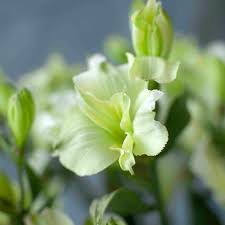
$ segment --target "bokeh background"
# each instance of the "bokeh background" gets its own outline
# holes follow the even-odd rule
[[[103,42],[106,36],[113,33],[117,33],[129,37],[128,16],[128,11],[131,0],[35,0],[0,0],[0,63],[7,74],[14,78],[24,73],[32,70],[43,64],[50,53],[55,52],[62,53],[69,62],[83,61],[88,54],[101,51]],[[173,19],[175,30],[180,33],[190,34],[197,38],[202,45],[214,39],[224,40],[225,36],[225,0],[162,0],[163,4]]]
[[[0,0],[0,64],[2,68],[8,76],[15,80],[21,75],[37,68],[44,64],[51,53],[61,53],[69,63],[79,62],[83,62],[88,55],[98,52],[102,52],[103,42],[108,35],[115,34],[120,34],[126,37],[130,38],[128,16],[128,10],[132,0],[16,0]],[[164,6],[172,18],[176,32],[195,37],[202,46],[213,40],[225,40],[225,0],[162,0]],[[75,178],[79,181],[72,183],[63,196],[65,210],[76,222],[76,224],[80,224],[88,214],[88,208],[89,202],[83,198],[81,188],[85,186],[87,192],[95,193],[96,195],[104,193],[101,185],[102,177],[99,175],[88,178]],[[178,212],[174,224],[188,225],[188,219],[183,216],[188,217],[188,201],[186,205],[182,205]],[[13,169],[5,159],[0,159],[0,167],[6,168],[13,173]],[[179,204],[179,198],[185,198],[184,193],[179,193],[177,201],[173,204]]]

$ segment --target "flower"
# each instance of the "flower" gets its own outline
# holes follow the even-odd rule
[[[74,77],[74,82],[77,95],[77,103],[67,117],[64,126],[61,131],[55,146],[57,150],[56,153],[59,157],[60,162],[67,168],[81,176],[95,174],[103,170],[118,160],[121,170],[128,171],[133,174],[132,168],[135,164],[135,156],[139,156],[143,155],[154,156],[160,153],[167,142],[168,138],[167,129],[159,122],[155,120],[155,114],[154,110],[156,101],[162,96],[162,92],[158,90],[148,90],[146,81],[139,79],[131,79],[129,76],[129,65],[124,65],[115,67],[106,62],[103,57],[98,56],[91,59],[89,65],[89,70]]]
[[[8,108],[8,124],[15,138],[16,144],[18,148],[23,148],[23,146],[25,142],[30,130],[33,123],[35,112],[35,106],[32,95],[28,89],[24,88],[16,93],[9,99]]]
[[[162,7],[160,3],[155,0],[148,0],[147,4],[143,8],[139,9],[133,13],[131,25],[132,25],[132,39],[135,52],[137,56],[153,56],[167,58],[170,52],[172,46],[173,40],[173,28],[169,17],[166,13]]]

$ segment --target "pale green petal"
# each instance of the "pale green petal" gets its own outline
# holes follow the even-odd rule
[[[146,80],[153,80],[159,83],[167,83],[173,81],[176,77],[179,66],[179,62],[171,63],[161,58],[157,57],[139,57],[133,58],[129,55],[128,60],[133,60],[129,63],[130,67],[129,74],[131,78],[138,78],[136,77]]]
[[[135,115],[136,113],[140,113],[142,111],[147,112],[145,111],[151,112],[155,109],[155,105],[157,100],[163,95],[163,92],[162,92],[158,90],[150,90],[146,89],[141,92],[140,93],[137,98],[132,109],[132,114]]]
[[[81,110],[89,119],[99,127],[102,128],[116,138],[120,139],[121,135],[123,139],[123,132],[120,127],[120,115],[117,111],[113,104],[109,101],[105,101],[97,99],[96,97],[88,93],[86,93],[81,90],[79,90],[78,99],[78,103]]]
[[[101,65],[102,63],[106,62],[106,59],[104,55],[98,54],[96,54],[94,55],[88,59],[88,68],[91,69],[98,69]]]
[[[91,175],[95,174],[103,170],[110,165],[116,161],[119,157],[119,153],[111,149],[112,146],[117,146],[117,143],[109,133],[103,129],[98,127],[85,116],[76,108],[75,109],[70,116],[67,121],[59,139],[57,155],[59,155],[60,162],[67,168],[71,170],[80,176]]]
[[[127,133],[127,135],[123,143],[122,148],[114,148],[114,149],[119,151],[120,153],[119,163],[122,170],[127,171],[128,171],[133,175],[134,173],[132,168],[135,164],[135,160],[132,152],[134,144],[134,141],[131,135],[132,134]]]
[[[146,154],[144,155],[154,156],[160,153],[165,146],[168,140],[168,133],[166,127],[159,122],[154,120],[155,114],[153,111],[155,107],[155,102],[162,96],[162,92],[155,90],[151,91],[145,92],[140,93],[140,97],[144,97],[143,98],[143,104],[140,103],[140,98],[137,101],[140,106],[135,116],[133,123],[134,134],[133,135],[135,146],[133,153],[136,155],[141,155]]]
[[[146,112],[147,113],[142,113],[137,115],[134,121],[134,133],[133,135],[135,143],[135,147],[133,151],[134,155],[143,155],[154,156],[158,154],[162,151],[166,144],[168,140],[168,133],[166,127],[164,126],[159,122],[154,120],[155,113],[154,115],[153,111],[152,113]]]
[[[113,66],[103,61],[99,66],[92,65],[89,70],[73,78],[74,84],[75,82],[75,87],[84,92],[90,93],[100,100],[108,100],[116,93],[120,92],[124,92],[132,99],[136,97],[137,93],[146,88],[148,84],[144,81],[138,80],[131,80],[128,76],[128,66],[113,67]]]
[[[79,107],[84,114],[93,122],[99,127],[104,129],[119,141],[121,142],[125,136],[124,132],[132,131],[132,126],[129,113],[130,107],[130,98],[124,93],[117,93],[113,95],[109,101],[105,101],[97,99],[96,97],[90,94],[84,92],[80,90],[78,96]]]
[[[121,119],[120,124],[121,129],[126,132],[128,132],[132,130],[132,125],[130,115],[130,108],[131,102],[129,97],[124,93],[118,93],[114,95],[113,95],[111,99],[111,103],[112,103]]]

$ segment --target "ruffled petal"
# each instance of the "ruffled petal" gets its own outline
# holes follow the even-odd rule
[[[168,83],[174,80],[175,80],[179,66],[179,62],[172,63],[167,61],[162,58],[158,57],[146,57],[142,56],[134,58],[131,54],[128,54],[128,58],[130,67],[129,74],[131,78],[138,78],[149,81],[149,80],[153,80],[159,83]]]

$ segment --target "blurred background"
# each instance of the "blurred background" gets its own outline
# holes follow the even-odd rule
[[[36,1],[32,0],[22,0],[18,1],[12,0],[0,0],[0,64],[6,73],[15,78],[19,75],[37,68],[43,64],[50,53],[57,52],[62,53],[68,62],[77,62],[82,61],[90,54],[101,51],[103,42],[106,36],[117,33],[130,38],[128,23],[128,10],[132,0],[40,0]],[[163,4],[172,18],[176,31],[180,33],[190,34],[197,38],[202,45],[212,40],[224,40],[225,36],[225,0],[162,0]]]
[[[48,57],[52,53],[61,53],[69,63],[79,62],[83,62],[88,55],[98,52],[102,52],[103,42],[108,35],[115,34],[119,34],[125,37],[130,38],[128,15],[129,7],[132,0],[40,0],[36,1],[32,0],[0,0],[0,64],[5,73],[15,80],[21,75],[29,72],[43,65]],[[202,45],[214,40],[225,40],[225,0],[161,0],[167,11],[172,18],[176,32],[193,36]],[[68,189],[63,197],[65,206],[65,210],[76,222],[76,224],[81,224],[84,219],[88,214],[88,210],[89,202],[85,200],[81,194],[81,187],[77,186],[75,181]],[[75,178],[87,188],[86,192],[91,192],[99,195],[105,192],[101,185],[102,177],[100,175],[89,178]],[[188,217],[187,209],[189,208],[188,201],[178,212],[175,224],[189,225],[188,221],[184,216]],[[0,167],[6,168],[13,173],[13,170],[4,159],[0,159]],[[179,194],[176,203],[179,204]],[[182,198],[186,198],[181,192]]]

